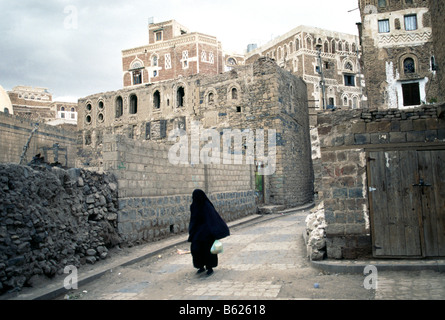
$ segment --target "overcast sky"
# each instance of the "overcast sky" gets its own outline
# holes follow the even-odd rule
[[[353,34],[358,34],[356,24],[360,19],[357,0],[171,0],[14,0],[0,0],[0,85],[9,90],[18,85],[23,85],[48,88],[53,95],[53,100],[72,101],[93,94],[122,88],[122,73],[121,50],[128,49],[148,44],[148,20],[151,16],[158,22],[174,19],[193,32],[199,32],[215,36],[222,42],[223,50],[230,52],[244,53],[249,43],[264,44],[270,40],[287,32],[300,25],[304,25]]]

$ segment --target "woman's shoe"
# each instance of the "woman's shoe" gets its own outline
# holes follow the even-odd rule
[[[197,274],[200,274],[206,271],[204,268],[200,268],[197,272]]]
[[[211,276],[214,272],[213,269],[208,269],[207,272],[207,276]]]

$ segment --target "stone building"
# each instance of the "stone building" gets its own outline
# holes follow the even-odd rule
[[[77,103],[67,102],[59,102],[53,101],[52,95],[47,88],[32,87],[26,86],[17,86],[13,88],[13,90],[8,92],[15,114],[23,118],[35,121],[46,123],[50,125],[64,125],[66,128],[77,129]]]
[[[160,82],[161,81],[176,79],[180,77],[186,77],[195,74],[204,74],[215,75],[223,72],[224,68],[223,54],[221,44],[216,37],[196,32],[191,32],[186,28],[174,20],[157,23],[150,23],[148,30],[149,36],[149,41],[147,45],[122,51],[123,71],[123,83],[124,87],[129,87]]]
[[[3,112],[9,114],[13,114],[13,109],[11,101],[7,93],[1,85],[0,88],[0,112]]]
[[[137,202],[140,208],[144,208],[154,201],[162,212],[170,212],[162,216],[173,229],[183,231],[188,214],[189,197],[195,188],[201,188],[208,193],[228,221],[256,211],[256,204],[277,205],[286,208],[305,204],[313,200],[313,179],[306,86],[303,81],[281,68],[272,59],[262,58],[252,64],[236,67],[228,72],[213,76],[201,74],[152,84],[141,87],[131,87],[116,91],[92,95],[79,100],[79,126],[82,144],[78,156],[78,167],[109,171],[117,174],[119,183],[119,196],[125,204]],[[187,152],[186,163],[174,164],[169,157],[176,138],[171,141],[171,134],[176,129],[183,129],[187,140],[180,140],[185,146],[189,146],[191,153]],[[143,223],[140,216],[124,212],[121,221],[129,222],[122,225],[124,235],[139,234],[140,239],[146,237],[141,230],[132,232]],[[231,149],[228,164],[224,159],[203,163],[203,151],[207,142],[217,143],[221,137],[221,142],[210,153],[226,155],[225,148]],[[257,153],[261,140],[264,144],[265,157],[260,157],[255,153],[255,160],[248,163],[249,143],[253,137]],[[226,130],[245,134],[240,141],[224,140]],[[271,164],[272,149],[277,158],[272,170],[267,175],[260,172]],[[214,129],[217,135],[209,139],[207,129]],[[235,154],[242,155],[243,161],[235,163]],[[197,164],[191,161],[198,154]],[[199,150],[191,148],[197,142]],[[124,208],[134,211],[133,205]],[[175,204],[175,209],[170,208],[170,204]]]
[[[443,5],[443,1],[408,0],[359,0],[362,21],[359,25],[362,43],[364,71],[366,79],[368,100],[371,108],[380,109],[396,108],[400,109],[409,108],[427,103],[433,103],[438,101],[440,93],[439,88],[440,73],[435,50],[434,34],[439,35],[443,33],[443,16],[438,16],[438,10],[430,10],[436,7],[440,7],[439,2]],[[443,44],[441,54],[443,58]],[[434,7],[429,6],[434,2]],[[437,41],[438,46],[441,41]]]
[[[305,26],[300,26],[261,47],[247,53],[246,62],[251,62],[260,57],[266,56],[276,60],[278,65],[300,77],[307,83],[309,103],[311,107],[317,110],[329,109],[334,107],[359,108],[366,104],[366,99],[363,94],[365,83],[362,75],[359,61],[360,53],[359,41],[358,36]]]
[[[439,88],[442,88],[445,86],[445,34],[443,31],[445,12],[445,0],[438,0],[434,1],[430,1],[431,19],[432,19],[433,43],[435,51],[434,54],[435,59],[436,71],[437,80],[439,84]],[[441,90],[439,89],[437,95],[437,100],[441,102],[445,100],[445,90]]]

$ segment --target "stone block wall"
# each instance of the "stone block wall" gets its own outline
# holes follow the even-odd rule
[[[439,88],[443,88],[445,85],[445,34],[443,31],[443,27],[444,23],[443,21],[445,13],[445,0],[432,0],[430,2],[432,26],[434,47],[434,54],[436,66],[437,81],[439,84]],[[445,101],[445,93],[443,89],[438,91],[438,102],[442,102]]]
[[[314,144],[315,192],[317,193],[317,200],[324,203],[327,257],[339,259],[344,258],[352,259],[372,253],[371,244],[367,173],[367,151],[374,150],[401,148],[414,148],[419,147],[445,145],[445,122],[443,106],[437,105],[428,105],[409,110],[388,110],[384,111],[354,110],[319,113],[317,129],[312,132]],[[319,144],[314,143],[319,140]]]
[[[58,161],[63,165],[69,167],[74,167],[76,159],[77,137],[76,133],[60,129],[59,128],[43,124],[40,124],[38,129],[31,139],[24,163],[29,163],[35,155],[40,154],[46,157],[45,162],[54,163],[54,152],[50,150],[45,150],[45,148],[52,148],[54,144],[58,143],[60,148],[66,150],[59,150],[58,157]],[[21,155],[35,125],[34,121],[22,118],[17,116],[0,113],[0,163],[19,163]]]
[[[187,232],[190,215],[191,194],[196,189],[201,189],[206,192],[218,211],[227,222],[256,213],[256,205],[254,189],[253,168],[249,165],[230,165],[202,164],[194,166],[190,165],[177,165],[169,162],[168,153],[172,144],[147,141],[138,141],[122,136],[104,135],[104,169],[108,172],[112,172],[117,177],[119,188],[119,233],[127,242],[136,242],[149,241],[166,237],[172,234]]]

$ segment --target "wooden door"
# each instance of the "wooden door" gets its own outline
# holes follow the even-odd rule
[[[418,192],[412,185],[417,179],[417,155],[415,151],[408,151],[401,154],[398,150],[388,152],[369,152],[368,178],[372,223],[373,255],[382,257],[389,256],[422,256],[419,220],[421,207],[419,197],[414,193]]]
[[[376,257],[411,257],[434,256],[445,256],[445,151],[412,151],[383,151],[369,152],[368,163],[368,180],[373,248],[373,252]]]
[[[445,256],[445,150],[429,151],[418,152],[419,183],[417,183],[417,188],[420,189],[422,208],[422,215],[424,242],[424,255],[429,257],[440,256]]]

